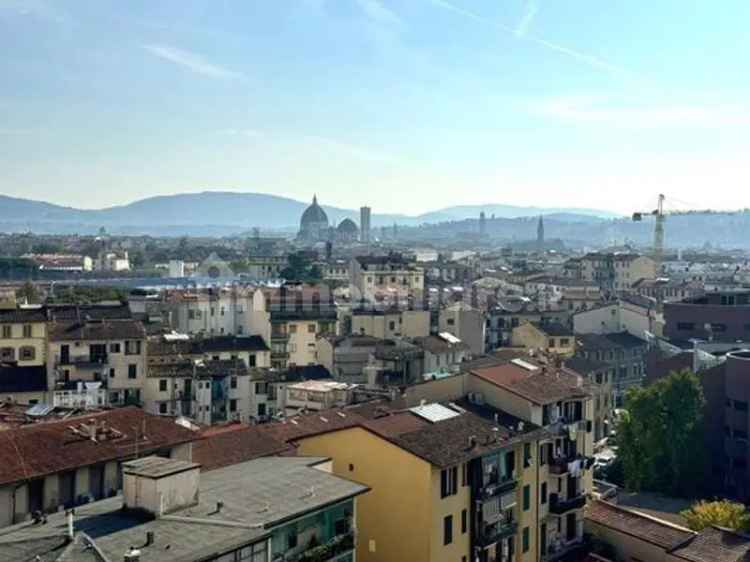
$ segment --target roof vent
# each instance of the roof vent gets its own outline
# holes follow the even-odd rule
[[[141,551],[134,547],[130,547],[128,551],[124,556],[124,562],[140,562]]]

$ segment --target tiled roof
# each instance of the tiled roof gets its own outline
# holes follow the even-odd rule
[[[47,374],[45,366],[8,366],[0,365],[0,393],[41,392],[47,391]]]
[[[46,322],[47,318],[45,311],[40,308],[27,309],[21,308],[14,308],[16,309],[0,310],[0,323],[35,323]]]
[[[68,304],[54,305],[46,305],[50,319],[58,321],[82,321],[86,319],[97,320],[125,320],[133,318],[128,304],[117,304],[113,305],[103,304],[88,304],[76,305]]]
[[[591,522],[631,536],[659,547],[668,550],[675,548],[683,544],[696,534],[691,530],[653,518],[601,500],[597,500],[588,503],[585,516]]]
[[[413,342],[424,350],[434,354],[446,353],[455,350],[465,350],[469,349],[469,346],[463,342],[451,343],[440,337],[436,336],[428,336],[415,338]]]
[[[540,368],[534,371],[530,371],[512,363],[507,363],[499,366],[473,370],[472,374],[487,382],[520,396],[536,404],[544,405],[568,399],[583,398],[590,396],[588,383],[581,381],[577,375],[564,369],[550,368]]]
[[[203,339],[195,343],[202,352],[238,351],[268,351],[269,349],[262,337],[258,335],[250,336],[221,336]]]
[[[553,322],[542,323],[534,322],[533,325],[540,331],[550,336],[556,337],[563,336],[573,336],[573,330],[559,323]]]
[[[745,562],[750,561],[750,536],[715,527],[707,527],[690,541],[672,550],[670,554],[675,557],[693,562]]]
[[[580,374],[587,375],[599,371],[605,370],[609,368],[608,364],[604,362],[586,358],[582,356],[576,356],[564,360],[564,366]]]
[[[260,427],[242,424],[234,424],[224,427],[211,427],[201,433],[201,439],[193,443],[193,461],[199,463],[204,471],[212,470],[266,456],[278,454],[289,450],[289,445],[272,437],[269,432],[263,431]]]
[[[446,420],[428,424],[416,430],[390,437],[390,441],[402,448],[440,468],[452,466],[516,443],[532,440],[546,434],[545,430],[519,431],[484,419],[470,412],[465,412],[460,415]]]
[[[192,441],[197,438],[192,432],[176,424],[173,420],[147,414],[135,407],[128,407],[59,421],[35,424],[0,432],[0,485],[43,476],[79,467],[133,456],[137,447],[140,454],[144,455],[164,448]],[[74,433],[71,428],[92,422],[105,423],[106,427],[118,432],[109,438],[94,441]]]
[[[49,341],[78,341],[131,340],[146,339],[146,333],[142,324],[134,320],[118,320],[106,321],[79,322],[53,322],[48,325]]]

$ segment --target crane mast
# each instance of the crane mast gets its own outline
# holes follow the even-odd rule
[[[664,206],[665,195],[660,194],[658,200],[658,205],[656,211],[654,212],[655,218],[654,238],[653,257],[655,262],[657,275],[660,273],[663,258],[664,244],[664,225],[665,221]]]

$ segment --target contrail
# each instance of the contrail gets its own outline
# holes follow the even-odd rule
[[[529,35],[519,35],[516,30],[510,27],[494,21],[469,10],[462,8],[444,0],[426,0],[426,1],[447,11],[449,11],[480,24],[497,29],[517,37],[521,40],[525,40],[552,50],[589,65],[589,66],[612,73],[623,74],[630,74],[629,72],[600,58],[536,37]]]

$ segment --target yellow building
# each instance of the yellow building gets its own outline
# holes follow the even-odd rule
[[[513,346],[531,350],[535,350],[567,357],[572,356],[575,352],[575,339],[573,331],[557,323],[549,323],[545,324],[526,322],[512,329],[511,340]]]
[[[0,309],[0,400],[11,400],[21,403],[35,403],[47,400],[46,354],[47,328],[45,311],[41,308],[17,308],[14,299],[8,298]]]
[[[540,524],[542,552],[547,556],[546,560],[552,560],[580,547],[583,541],[583,509],[593,486],[593,431],[595,386],[573,371],[520,359],[516,359],[503,364],[471,371],[466,387],[473,400],[505,411],[523,420],[548,430],[551,436],[549,441],[542,445],[539,480],[546,483],[549,505],[546,521]]]
[[[364,562],[408,562],[469,561],[537,562],[544,544],[540,542],[539,521],[546,518],[548,499],[546,487],[539,487],[539,445],[548,439],[548,432],[498,412],[490,413],[463,402],[459,405],[426,404],[407,410],[386,410],[381,406],[374,415],[351,425],[325,431],[316,426],[311,433],[295,439],[301,455],[323,455],[333,459],[333,473],[368,485],[372,491],[361,499],[357,511],[359,534],[357,560]],[[352,411],[341,411],[330,415],[356,416]],[[305,424],[304,417],[296,423]]]

